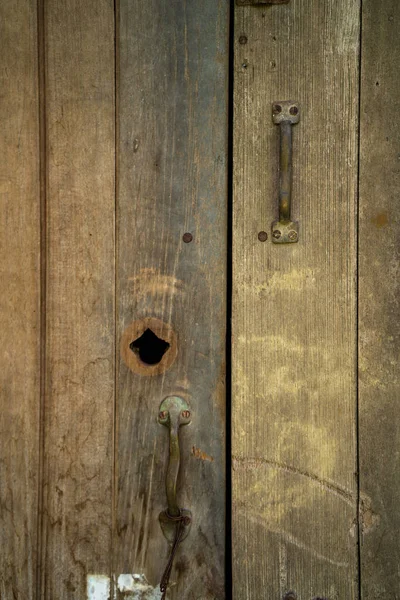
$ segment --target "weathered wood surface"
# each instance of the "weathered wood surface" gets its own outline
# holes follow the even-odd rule
[[[328,1],[311,0],[270,7],[235,7],[233,298],[233,597],[239,599],[281,598],[293,590],[299,600],[322,598],[351,600],[358,597],[357,582],[356,383],[356,208],[359,6],[358,0]],[[300,243],[282,246],[271,244],[270,226],[278,211],[279,128],[272,123],[271,102],[288,99],[301,102],[301,118],[293,133],[294,152],[293,217],[300,222]],[[268,232],[269,240],[263,244],[256,237],[261,230]]]
[[[361,583],[363,600],[379,600],[398,596],[400,588],[400,546],[399,542],[400,518],[399,498],[400,494],[400,417],[399,408],[400,386],[399,364],[400,352],[400,304],[399,300],[400,218],[399,188],[400,184],[400,124],[398,116],[400,109],[400,91],[398,73],[400,57],[400,4],[395,0],[384,0],[378,3],[371,0],[364,0],[363,4],[360,157],[359,284],[359,372],[360,450],[361,528]]]
[[[0,118],[1,122],[0,145],[1,150],[0,173],[0,256],[1,272],[0,303],[1,355],[0,378],[1,384],[0,437],[0,597],[6,600],[13,598],[29,599],[36,586],[39,428],[40,386],[40,207],[38,93],[36,1],[0,2]]]
[[[119,18],[118,161],[118,192],[117,215],[118,237],[118,339],[129,344],[129,339],[122,333],[156,328],[161,339],[170,335],[169,325],[177,338],[177,358],[164,373],[162,364],[133,372],[120,357],[117,388],[117,482],[115,554],[114,572],[143,574],[153,587],[157,588],[170,551],[158,523],[158,513],[166,508],[165,479],[168,454],[168,431],[157,423],[159,406],[164,396],[176,394],[188,399],[193,411],[192,425],[181,429],[182,463],[178,486],[179,503],[193,512],[191,532],[178,551],[170,583],[168,598],[181,600],[224,599],[225,438],[225,301],[227,160],[228,0],[210,0],[185,3],[162,0],[121,1]],[[184,233],[192,233],[193,241],[183,243]],[[167,338],[171,345],[165,356],[175,348],[173,338]],[[146,318],[157,318],[161,323],[154,321],[136,322]],[[130,349],[123,347],[121,354],[126,356]]]
[[[82,599],[86,597],[86,578],[88,573],[111,573],[114,374],[115,339],[114,324],[114,225],[115,203],[114,16],[113,4],[106,0],[70,1],[53,0],[46,3],[45,19],[46,62],[47,181],[47,382],[45,413],[44,491],[41,598],[53,599]]]

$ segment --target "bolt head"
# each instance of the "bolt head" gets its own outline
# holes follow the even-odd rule
[[[190,416],[190,411],[186,410],[184,412],[183,410],[181,414],[183,418],[188,419]]]
[[[275,239],[279,239],[281,236],[281,231],[279,230],[274,230],[272,234]]]

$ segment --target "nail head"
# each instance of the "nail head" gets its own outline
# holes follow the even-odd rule
[[[261,242],[265,242],[268,238],[268,234],[264,231],[260,231],[258,234],[258,240]]]

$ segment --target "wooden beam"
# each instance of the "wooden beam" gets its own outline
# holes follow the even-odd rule
[[[1,131],[0,192],[1,199],[0,224],[0,253],[1,275],[0,298],[0,324],[2,339],[0,366],[0,467],[0,597],[27,600],[34,596],[36,589],[39,456],[40,372],[40,211],[38,65],[36,1],[17,0],[0,4],[0,77],[1,99],[0,107]]]
[[[400,588],[400,576],[398,566],[400,559],[398,532],[400,528],[400,512],[398,499],[400,495],[400,415],[399,411],[400,381],[399,368],[400,346],[399,295],[400,201],[399,196],[400,174],[399,135],[400,87],[397,73],[400,59],[400,7],[396,0],[384,0],[378,3],[366,0],[363,4],[362,49],[360,166],[359,313],[359,364],[361,531],[361,573],[362,595],[364,600],[377,600],[396,596]]]
[[[87,574],[111,574],[114,377],[114,282],[115,146],[114,73],[114,7],[108,0],[70,1],[54,0],[46,3],[46,83],[48,182],[47,205],[48,266],[47,283],[47,389],[45,411],[44,504],[42,598],[56,599],[87,598]]]
[[[227,158],[228,24],[229,2],[225,0],[203,0],[199,2],[175,3],[165,0],[121,1],[119,18],[118,161],[118,334],[122,348],[118,369],[117,432],[117,475],[118,487],[115,547],[115,573],[139,573],[156,589],[171,551],[159,525],[158,514],[166,508],[165,479],[168,456],[168,435],[166,429],[157,423],[159,407],[165,395],[178,395],[188,400],[192,410],[192,425],[181,429],[182,463],[178,481],[178,502],[193,513],[191,532],[179,548],[171,576],[169,598],[183,600],[224,595],[225,469],[225,350]],[[135,349],[128,347],[148,329],[170,345],[163,358],[151,364],[137,354],[129,360]]]
[[[356,215],[359,1],[311,1],[263,8],[235,7],[233,278],[233,579],[235,599],[279,598],[308,600],[316,597],[358,599],[357,536],[356,419]],[[272,102],[279,100],[299,101],[302,115],[293,132],[293,219],[301,223],[298,244],[272,245],[270,227],[278,212],[279,129],[272,121]]]

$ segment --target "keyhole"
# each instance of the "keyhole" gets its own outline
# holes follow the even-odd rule
[[[129,346],[132,352],[139,354],[139,357],[142,362],[149,365],[154,365],[159,363],[170,346],[170,344],[156,335],[152,330],[148,328],[144,332],[140,337],[131,342]]]

